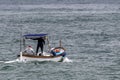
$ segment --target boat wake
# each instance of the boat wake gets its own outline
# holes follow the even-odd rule
[[[16,63],[14,62],[22,63],[20,62],[26,63],[26,61],[22,61],[19,59],[14,59],[16,60],[6,61],[0,61],[0,63]],[[62,62],[74,62],[71,60],[67,57],[66,56]]]
[[[71,60],[67,57],[65,57],[63,61],[64,62],[74,62]]]
[[[3,63],[5,61],[0,61],[0,63]]]
[[[3,63],[11,63],[20,62],[24,62],[19,60],[20,59],[14,59],[16,60],[6,61]]]

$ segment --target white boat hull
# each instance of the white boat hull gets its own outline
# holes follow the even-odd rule
[[[21,62],[22,61],[49,61],[62,62],[63,61],[63,57],[61,56],[47,56],[49,55],[45,56],[36,56],[25,54],[25,55],[21,53],[19,58]]]

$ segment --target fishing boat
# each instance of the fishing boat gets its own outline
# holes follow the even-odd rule
[[[48,34],[25,34],[27,35],[23,35],[23,38],[21,42],[21,48],[20,49],[24,48],[23,49],[23,51],[22,49],[18,57],[18,59],[21,61],[49,61],[62,62],[64,59],[66,55],[65,50],[62,46],[61,48],[61,40],[60,42],[60,46],[52,48],[50,47],[49,42],[47,35]],[[26,46],[25,42],[27,39],[32,40],[36,40],[40,38],[44,38],[42,37],[46,38],[46,40],[48,44],[48,48],[49,48],[47,52],[43,52],[41,56],[41,52],[36,53],[32,54],[30,54],[24,51],[25,50],[25,46]],[[55,52],[53,51],[58,50],[59,50],[59,54],[58,54]],[[22,46],[23,43],[23,48]]]

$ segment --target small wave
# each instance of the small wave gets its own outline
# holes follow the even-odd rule
[[[3,71],[10,71],[15,69],[15,67],[14,66],[6,65],[8,66],[3,66],[0,70]]]

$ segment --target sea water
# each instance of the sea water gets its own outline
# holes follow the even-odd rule
[[[120,23],[120,9],[119,0],[116,1],[112,0],[107,1],[103,0],[66,0],[32,0],[0,0],[0,52],[0,80],[120,80]],[[60,39],[62,42],[62,46],[66,48],[67,57],[64,62],[23,62],[21,63],[16,60],[21,48],[20,47],[20,42],[22,35],[27,34],[31,34],[33,33],[47,33],[50,43],[50,47],[59,46]],[[36,46],[37,42],[35,41],[27,40],[25,45],[31,45],[36,51]],[[46,42],[45,51],[48,47]]]

